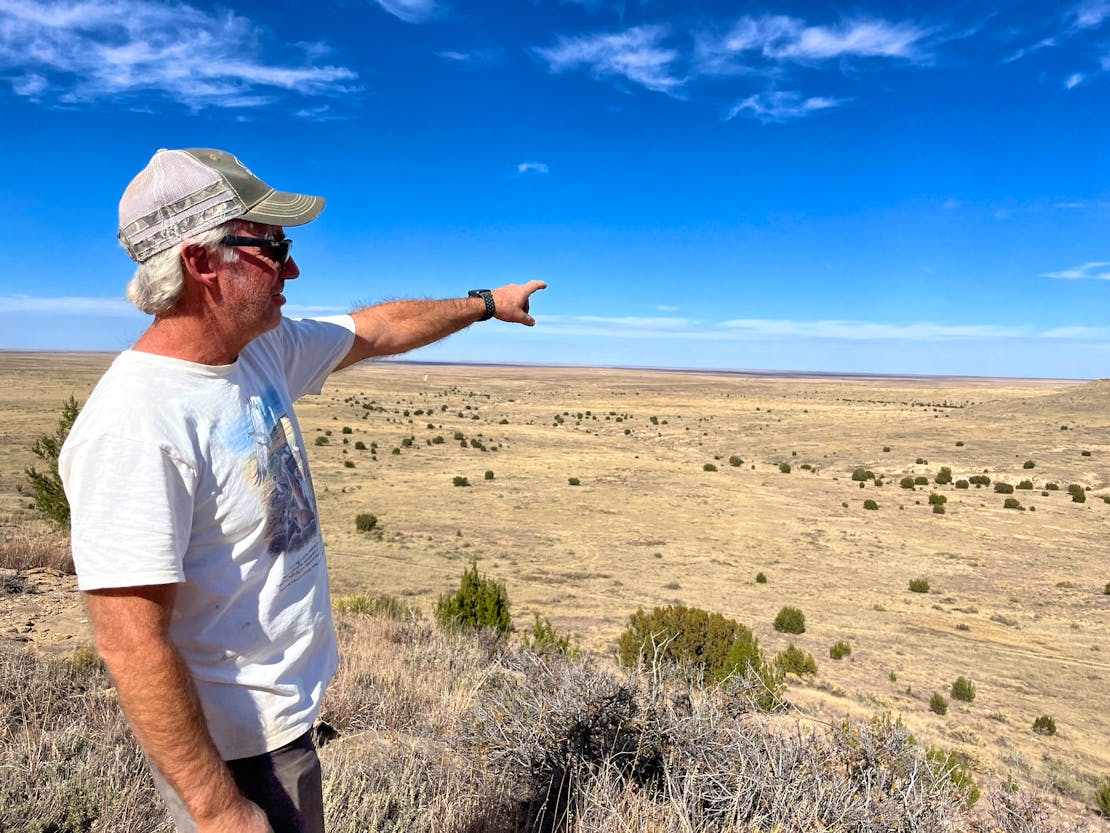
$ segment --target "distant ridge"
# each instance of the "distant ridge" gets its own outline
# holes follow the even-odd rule
[[[1028,381],[1088,383],[1092,380],[1079,378],[1029,377],[1006,376],[1002,377],[936,374],[882,373],[843,371],[810,371],[788,370],[699,368],[659,367],[627,365],[585,365],[550,363],[410,360],[402,359],[383,359],[377,363],[430,366],[497,367],[541,368],[583,370],[613,370],[635,372],[648,372],[737,376],[759,378],[809,378],[899,380],[951,380],[992,382],[1003,381]]]

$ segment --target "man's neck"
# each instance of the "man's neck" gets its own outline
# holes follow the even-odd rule
[[[211,366],[220,366],[234,363],[249,340],[232,339],[211,321],[182,316],[158,317],[133,345],[133,350],[169,357]]]

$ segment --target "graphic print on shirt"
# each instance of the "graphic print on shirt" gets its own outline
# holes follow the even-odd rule
[[[266,524],[264,532],[268,552],[275,557],[288,552],[295,552],[317,537],[318,522],[313,495],[302,460],[303,450],[297,446],[295,430],[287,413],[277,414],[269,403],[281,404],[276,392],[268,391],[266,397],[250,396],[249,409],[252,426],[251,437],[254,441],[255,473],[253,484],[261,490],[266,504]]]

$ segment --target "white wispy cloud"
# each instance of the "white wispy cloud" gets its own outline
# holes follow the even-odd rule
[[[538,174],[549,174],[549,167],[546,163],[538,162],[522,162],[517,165],[517,172],[522,175],[531,173]]]
[[[249,20],[232,12],[207,12],[191,6],[151,0],[116,0],[100,3],[77,0],[0,0],[0,70],[11,78],[13,93],[39,101],[75,105],[139,94],[155,94],[197,110],[206,107],[259,107],[273,103],[280,95],[327,96],[352,92],[357,75],[343,66],[317,65],[312,59],[321,55],[321,44],[302,44],[285,51],[305,57],[303,63],[266,61],[261,54],[262,32]]]
[[[1110,262],[1088,262],[1083,265],[1048,273],[1043,273],[1039,276],[1057,279],[1078,280],[1088,279],[1105,280],[1110,280]]]
[[[373,0],[377,5],[390,14],[408,23],[424,23],[436,16],[440,10],[436,0]]]
[[[660,312],[675,312],[679,311],[679,307],[671,305],[658,305],[654,308]]]
[[[658,25],[644,25],[630,28],[622,32],[593,34],[576,37],[560,37],[555,46],[534,48],[534,53],[546,62],[551,72],[560,73],[575,70],[588,71],[596,77],[623,79],[657,92],[673,93],[685,83],[675,70],[680,56],[677,50],[662,45],[669,32],[666,27]]]
[[[484,66],[497,63],[503,55],[502,49],[497,48],[479,49],[466,51],[458,50],[449,50],[439,51],[435,53],[441,59],[460,64],[475,66]]]
[[[921,322],[902,324],[849,320],[828,320],[800,321],[777,319],[735,319],[719,322],[708,322],[682,317],[614,317],[554,315],[537,317],[545,331],[561,335],[640,339],[731,342],[770,339],[801,339],[857,342],[862,341],[930,342],[1023,340],[1036,339],[1110,340],[1110,328],[1067,326],[1041,330],[1031,326],[1005,326],[989,324],[956,325]]]
[[[931,341],[1036,337],[1036,333],[1029,327],[1006,327],[995,325],[947,325],[925,322],[906,324],[895,324],[847,320],[794,321],[789,320],[735,319],[723,322],[722,326],[733,333],[741,333],[751,336],[765,336],[851,340],[892,340]]]
[[[932,31],[910,23],[868,19],[848,19],[833,25],[809,25],[802,19],[781,15],[766,15],[758,17],[743,16],[724,37],[699,36],[696,65],[699,72],[707,74],[730,74],[741,70],[758,71],[789,63],[814,64],[834,60],[851,59],[897,59],[921,63],[932,58],[923,43]]]
[[[1064,83],[1066,89],[1070,90],[1082,83],[1085,79],[1085,75],[1082,73],[1074,73],[1068,77]]]
[[[1006,58],[1003,59],[1002,63],[1010,63],[1018,60],[1047,48],[1053,47],[1057,45],[1057,38],[1049,36],[1028,47],[1021,48]]]
[[[780,123],[807,117],[820,111],[838,107],[845,103],[842,99],[826,97],[803,97],[799,93],[790,91],[771,91],[766,93],[754,94],[732,105],[725,119],[730,120],[741,114],[747,114],[765,123],[776,122]]]
[[[140,318],[144,315],[124,298],[83,297],[77,296],[43,297],[20,295],[0,296],[0,313],[44,313],[48,314]]]
[[[1100,27],[1104,21],[1110,18],[1110,0],[1087,0],[1073,9],[1072,13],[1074,25],[1081,29],[1090,29]]]

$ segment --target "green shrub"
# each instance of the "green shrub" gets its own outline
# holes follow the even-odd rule
[[[1046,736],[1051,736],[1056,734],[1057,729],[1055,721],[1051,716],[1045,715],[1041,715],[1034,720],[1032,728],[1035,733]]]
[[[739,456],[735,455],[731,455],[729,458],[729,462],[730,466],[737,467],[741,466],[743,464],[743,460]]]
[[[945,506],[942,504],[934,504],[932,507],[932,512],[935,514],[945,514],[946,512]]]
[[[1088,450],[1085,450],[1081,451],[1081,456],[1086,457],[1090,457],[1092,454],[1092,452]]]
[[[453,439],[457,441],[461,441],[465,440],[465,434],[461,431],[455,431],[453,434]]]
[[[1104,589],[1104,594],[1106,595],[1110,595],[1110,582],[1108,582]]]
[[[960,489],[969,489],[969,481],[965,479],[957,479],[954,484],[955,488]]]
[[[488,481],[495,479],[495,473],[491,470],[486,470],[484,474],[484,479]]]
[[[948,701],[943,695],[936,691],[929,700],[929,709],[933,712],[939,715],[946,715],[948,708]]]
[[[714,472],[718,471],[716,465],[712,463],[705,463],[703,466],[703,471],[708,472]]]
[[[1014,490],[1013,485],[1005,482],[1000,481],[995,483],[994,490],[995,493],[1004,494],[1012,494]]]
[[[935,506],[943,506],[947,501],[947,497],[938,493],[931,493],[929,497],[929,504]]]
[[[1021,505],[1019,501],[1015,498],[1005,498],[1004,501],[1003,508],[1008,509],[1021,509]]]
[[[963,447],[965,446],[965,442],[963,441],[956,441],[955,444],[956,447]]]
[[[1086,500],[1086,493],[1083,487],[1078,484],[1070,484],[1067,489],[1068,493],[1072,496],[1072,501],[1078,503],[1084,503]]]
[[[1054,482],[1046,483],[1044,487],[1046,490],[1053,491],[1059,490],[1059,485]]]
[[[946,485],[952,483],[952,475],[951,468],[944,465],[934,479],[934,482],[939,485]]]
[[[879,507],[876,501],[872,499],[866,499],[863,504],[863,508],[866,510],[878,510]]]
[[[963,760],[953,752],[944,752],[935,748],[929,748],[926,753],[926,758],[932,766],[934,771],[939,775],[947,774],[949,781],[961,796],[965,807],[969,809],[979,800],[981,793]]]
[[[926,460],[923,458],[919,457],[915,459],[915,464],[920,465],[926,464]]]
[[[459,487],[466,487],[470,486],[467,476],[454,476],[452,481],[454,486]]]
[[[928,580],[923,578],[911,579],[909,585],[909,591],[917,593],[928,593],[930,588],[930,584]]]
[[[971,681],[960,675],[951,685],[950,693],[953,698],[965,702],[970,702],[974,700],[976,693],[974,685]]]
[[[1036,464],[1034,460],[1026,460],[1023,464],[1023,469],[1034,469]]]
[[[858,482],[864,482],[868,480],[874,480],[876,476],[873,471],[868,470],[862,467],[856,467],[851,474],[851,480]]]
[[[791,472],[791,467],[789,463],[783,462],[778,465],[780,473],[787,473],[787,474]]]
[[[365,513],[361,513],[356,516],[356,530],[362,532],[368,532],[372,530],[377,526],[378,520],[375,514]]]
[[[914,485],[928,485],[929,481],[926,476],[914,476]]]
[[[579,486],[581,482],[579,478],[575,477],[569,477],[568,480],[569,485],[574,486]]]
[[[328,445],[330,441],[328,437],[324,435],[317,435],[314,440],[314,444],[317,446],[321,446]]]
[[[767,579],[766,575],[762,572],[758,572],[755,577],[756,583],[765,584],[767,583]],[[1110,583],[1107,586],[1107,594],[1110,594]]]
[[[830,657],[834,660],[839,660],[851,654],[850,644],[845,641],[839,641],[829,648]]]
[[[343,434],[348,435],[353,433],[352,429],[348,426],[344,426],[341,430],[342,435]]]
[[[817,664],[811,653],[806,652],[790,643],[787,648],[775,656],[775,665],[785,673],[792,673],[800,676],[817,674]]]
[[[437,435],[431,439],[431,443],[435,445],[442,444],[446,441],[442,435]]]
[[[915,485],[915,479],[911,476],[902,477],[898,484],[905,489],[913,489]]]
[[[367,447],[363,441],[360,440],[355,442],[354,447],[357,450],[366,450]]]
[[[369,615],[398,620],[418,618],[420,612],[404,604],[394,596],[386,594],[374,595],[360,592],[347,596],[339,597],[333,600],[333,607],[337,612],[358,615]]]
[[[719,679],[725,672],[727,659],[736,642],[754,643],[754,637],[749,629],[718,613],[709,613],[703,609],[677,604],[664,607],[656,607],[649,614],[641,608],[629,617],[628,626],[618,639],[618,654],[621,664],[630,667],[635,666],[642,658],[650,661],[654,659],[671,664],[694,667],[710,678]]]
[[[1096,791],[1096,803],[1099,813],[1106,818],[1110,818],[1110,778],[1100,784]]]
[[[799,608],[788,606],[781,608],[773,623],[774,629],[780,633],[800,634],[805,632],[805,616]]]
[[[1034,488],[1033,484],[1031,480],[1026,479],[1021,481],[1017,484],[1015,488],[1021,490],[1031,490]]]
[[[352,460],[344,460],[343,464],[345,468],[355,468],[356,464]]]
[[[31,450],[45,465],[45,470],[41,472],[32,466],[25,469],[25,475],[29,480],[35,501],[35,508],[63,530],[68,530],[70,523],[70,508],[58,470],[58,456],[80,411],[80,407],[74,397],[70,396],[63,404],[58,426],[53,434],[43,435],[36,439]]]
[[[541,619],[539,612],[534,612],[534,621],[530,633],[522,636],[522,645],[535,653],[556,653],[571,656],[577,656],[579,652],[577,648],[571,646],[569,637],[559,634],[552,626],[550,620],[545,617]]]
[[[970,483],[979,486],[989,486],[991,483],[991,477],[984,475],[975,475],[968,478]]]
[[[435,608],[435,619],[441,626],[449,628],[492,629],[501,635],[507,635],[511,629],[510,605],[504,584],[479,575],[475,560],[464,573],[459,588],[453,596],[440,597]]]

